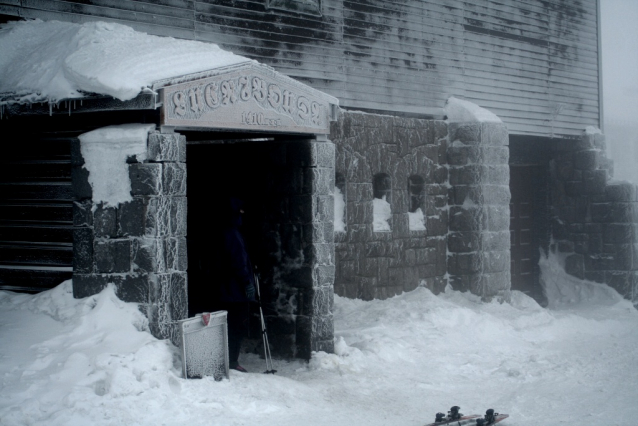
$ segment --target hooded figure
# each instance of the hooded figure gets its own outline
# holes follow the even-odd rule
[[[253,269],[249,258],[244,239],[240,232],[243,210],[242,211],[243,202],[236,198],[230,198],[229,209],[225,228],[223,229],[220,242],[222,246],[218,258],[213,260],[217,269],[210,274],[211,285],[215,286],[219,308],[228,312],[229,364],[230,368],[243,372],[247,372],[238,362],[241,344],[248,331],[249,309],[249,302],[255,301],[255,286]]]
[[[223,302],[247,302],[255,300],[255,293],[254,272],[248,254],[245,242],[240,230],[242,224],[243,202],[235,197],[230,199],[226,226],[223,231],[222,236],[223,249],[218,264],[219,268],[218,301]]]

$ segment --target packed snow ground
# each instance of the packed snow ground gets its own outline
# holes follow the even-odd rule
[[[255,355],[242,355],[241,361],[254,375],[231,371],[231,379],[216,383],[212,378],[186,380],[181,377],[181,362],[177,349],[146,332],[146,321],[133,304],[121,303],[110,286],[99,295],[79,300],[73,299],[70,281],[50,291],[33,296],[0,291],[0,425],[25,425],[273,425],[421,425],[433,421],[435,413],[460,404],[464,413],[483,413],[488,408],[511,414],[504,426],[559,425],[612,425],[635,426],[638,415],[638,312],[614,292],[602,286],[570,280],[555,267],[553,284],[561,284],[570,291],[552,292],[552,309],[543,309],[522,293],[514,292],[511,303],[481,303],[476,296],[450,291],[436,297],[424,287],[385,301],[366,302],[335,297],[336,354],[316,353],[310,362],[275,360],[276,375],[261,374],[266,364]],[[552,265],[545,262],[542,266],[546,272]]]

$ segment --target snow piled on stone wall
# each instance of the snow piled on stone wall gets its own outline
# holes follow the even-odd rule
[[[63,99],[80,98],[86,93],[109,95],[122,101],[134,98],[145,88],[159,80],[250,61],[246,58],[223,50],[214,44],[149,35],[120,24],[103,22],[75,23],[36,20],[6,23],[0,29],[0,94],[16,93],[22,102],[58,101]]]
[[[384,195],[382,199],[378,198],[373,198],[373,229],[375,232],[392,231],[389,222],[391,216],[391,208],[390,204],[386,201],[386,197]]]
[[[449,122],[457,123],[474,122],[483,122],[502,123],[501,119],[493,113],[471,102],[453,97],[449,97],[444,108]]]
[[[93,191],[92,199],[94,204],[102,202],[109,206],[115,206],[132,200],[131,193],[131,184],[127,161],[128,157],[135,157],[138,162],[146,160],[148,133],[155,129],[155,125],[143,124],[124,124],[126,125],[109,126],[85,133],[79,136],[81,147],[81,152],[85,162],[83,167],[89,171],[88,179]]]

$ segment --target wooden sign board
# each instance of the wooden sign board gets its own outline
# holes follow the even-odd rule
[[[235,66],[227,70],[219,70],[213,75],[161,86],[162,113],[161,124],[179,129],[218,129],[244,131],[261,131],[312,134],[328,134],[330,130],[330,123],[338,103],[337,99],[281,74],[269,67],[253,63],[249,63],[239,67]]]

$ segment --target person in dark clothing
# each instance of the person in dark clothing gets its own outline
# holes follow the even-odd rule
[[[247,251],[245,242],[240,230],[242,224],[243,202],[236,198],[231,198],[229,208],[226,225],[222,232],[221,238],[222,249],[216,262],[218,269],[212,276],[213,282],[216,286],[219,308],[228,311],[229,364],[230,368],[245,373],[246,369],[239,365],[238,360],[241,344],[248,331],[249,309],[249,303],[255,301],[255,286],[253,268]]]

